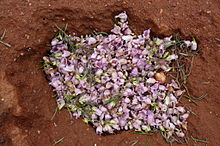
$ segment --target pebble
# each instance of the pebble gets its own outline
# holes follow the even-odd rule
[[[42,132],[39,130],[37,130],[37,133],[40,134]]]

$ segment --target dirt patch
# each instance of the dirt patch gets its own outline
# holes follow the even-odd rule
[[[130,24],[134,31],[139,33],[146,29],[151,28],[154,35],[161,36],[166,36],[179,32],[184,39],[191,39],[192,35],[200,42],[199,46],[203,49],[195,59],[191,76],[188,80],[188,86],[192,95],[199,96],[207,92],[207,97],[198,103],[197,106],[183,98],[182,103],[191,108],[198,115],[191,115],[189,119],[189,134],[196,138],[203,139],[209,141],[209,145],[220,145],[219,135],[220,137],[220,107],[219,97],[220,93],[219,77],[220,71],[219,46],[220,42],[216,41],[214,38],[220,37],[220,2],[216,0],[194,1],[181,2],[177,0],[167,1],[158,0],[154,1],[123,1],[119,0],[101,1],[95,1],[84,0],[83,2],[66,0],[62,1],[53,1],[45,0],[35,1],[29,0],[25,1],[17,0],[2,0],[0,3],[0,32],[7,28],[6,41],[13,46],[10,48],[0,44],[0,64],[1,68],[0,79],[0,131],[0,145],[50,145],[64,136],[65,138],[61,145],[69,146],[74,145],[129,145],[138,140],[137,145],[167,145],[159,133],[151,136],[133,134],[129,131],[114,135],[108,136],[100,136],[96,135],[92,127],[88,126],[81,120],[71,120],[67,111],[64,110],[56,114],[55,118],[51,120],[53,114],[56,106],[55,101],[52,97],[53,93],[46,80],[43,71],[36,69],[41,65],[40,62],[45,53],[50,49],[49,44],[50,40],[54,34],[55,24],[59,26],[64,26],[67,22],[69,32],[74,32],[78,35],[90,33],[94,30],[109,32],[113,25],[112,17],[120,12],[124,11],[128,12]],[[197,142],[190,141],[190,146]]]

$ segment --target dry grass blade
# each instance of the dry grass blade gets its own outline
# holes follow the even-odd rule
[[[206,97],[207,97],[208,94],[207,93],[199,97],[197,97],[191,96],[192,99],[196,101],[198,101],[204,99]]]
[[[55,111],[52,117],[51,118],[51,122],[53,120],[58,110],[58,106],[55,110]]]
[[[60,139],[53,144],[54,145],[55,145],[63,141],[64,139],[64,137]]]
[[[131,146],[133,146],[137,144],[138,142],[138,140],[137,140],[133,142],[132,142]]]
[[[12,47],[11,46],[10,44],[0,40],[0,43],[8,47]]]
[[[191,136],[192,140],[196,141],[196,142],[209,143],[209,142],[204,140],[198,139],[195,138]]]
[[[186,107],[190,113],[191,113],[196,116],[198,115],[194,112],[193,112],[191,107]]]
[[[214,39],[220,42],[220,38],[216,38]]]
[[[206,82],[202,82],[201,84],[206,85],[210,84],[210,81]]]
[[[0,39],[0,44],[2,44],[8,47],[12,47],[11,46],[10,44],[5,42],[6,41],[2,41],[5,39],[6,33],[6,29],[5,29]]]
[[[4,31],[0,39],[3,41],[5,39],[6,33],[6,29],[4,29]]]

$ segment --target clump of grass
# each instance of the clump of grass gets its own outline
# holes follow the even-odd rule
[[[170,50],[173,53],[178,55],[179,57],[174,63],[173,61],[172,70],[173,68],[172,73],[169,74],[169,76],[175,80],[179,86],[180,88],[185,89],[186,93],[186,94],[182,96],[186,97],[191,102],[192,102],[198,106],[197,101],[199,101],[203,99],[208,95],[206,94],[205,94],[199,97],[195,97],[192,95],[190,93],[187,86],[186,87],[188,77],[189,77],[192,71],[195,56],[199,54],[200,49],[199,49],[196,51],[192,51],[192,50],[187,48],[184,43],[180,38],[179,34],[177,34],[174,38],[174,41],[175,39],[176,43],[174,43]]]

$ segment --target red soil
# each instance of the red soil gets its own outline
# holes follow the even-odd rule
[[[34,0],[0,0],[0,33],[7,29],[6,39],[5,41],[13,45],[10,49],[0,43],[0,131],[0,145],[33,146],[48,146],[63,137],[65,137],[64,141],[58,145],[70,146],[75,145],[89,146],[94,144],[101,145],[131,145],[134,141],[138,140],[137,145],[148,145],[152,146],[161,145],[168,145],[159,133],[150,136],[134,134],[130,131],[120,133],[115,135],[101,136],[95,134],[93,128],[85,124],[81,119],[77,120],[71,120],[67,111],[63,110],[56,114],[55,118],[51,120],[54,110],[56,106],[55,101],[52,97],[53,93],[46,80],[43,71],[36,69],[41,65],[40,61],[45,54],[50,48],[49,43],[54,34],[55,24],[62,26],[67,23],[69,32],[76,32],[78,35],[90,33],[94,30],[109,32],[113,25],[112,17],[122,11],[127,11],[130,19],[130,24],[138,34],[145,29],[152,28],[154,35],[161,36],[166,36],[179,32],[184,39],[191,39],[191,36],[196,37],[202,50],[195,60],[192,73],[188,80],[188,86],[192,95],[199,96],[207,92],[207,97],[199,102],[197,106],[183,98],[182,103],[190,108],[198,115],[191,115],[189,119],[188,130],[189,136],[209,141],[209,145],[215,146],[220,145],[220,83],[220,61],[219,57],[220,53],[219,42],[214,39],[220,36],[220,0],[192,0],[188,1],[170,0],[166,1],[160,0],[134,0],[136,1],[120,0],[88,0],[81,1],[75,0]],[[189,144],[206,145],[191,140]],[[208,85],[201,84],[208,81]]]

